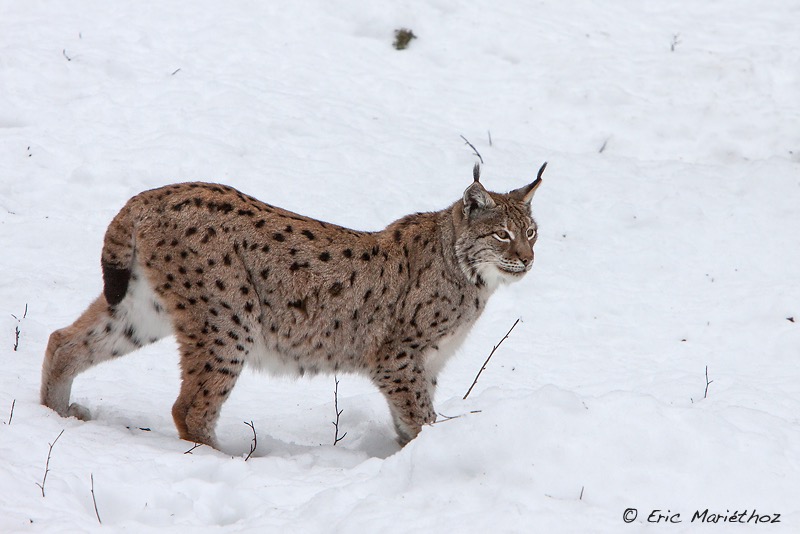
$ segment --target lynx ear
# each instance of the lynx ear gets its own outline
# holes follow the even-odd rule
[[[536,180],[528,185],[510,192],[509,195],[519,199],[527,203],[530,203],[536,191],[541,184],[542,180],[542,175],[547,165],[546,161],[538,171]]]
[[[493,208],[496,204],[484,187],[479,183],[480,169],[477,163],[473,170],[473,174],[474,182],[465,190],[463,198],[463,212],[466,217],[469,217],[480,210]]]

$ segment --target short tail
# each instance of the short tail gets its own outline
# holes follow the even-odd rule
[[[131,277],[135,253],[135,240],[133,208],[133,199],[117,214],[110,224],[105,235],[101,261],[104,284],[104,295],[109,305],[113,306],[122,301],[126,294]]]

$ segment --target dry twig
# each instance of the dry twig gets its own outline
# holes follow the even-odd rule
[[[438,419],[432,424],[438,424],[463,417],[470,414],[474,414],[481,413],[483,410],[472,410],[467,413],[454,416],[448,416],[438,412],[438,415],[443,419]]]
[[[465,141],[465,143],[471,147],[474,153],[479,159],[481,164],[485,163],[484,162],[482,158],[482,157],[473,144],[466,139],[463,135],[459,136]]]
[[[99,523],[102,524],[101,518],[100,518],[96,501],[94,489],[93,474],[90,474],[91,484],[91,493],[94,506],[95,513]]]
[[[708,366],[705,367],[705,371],[706,385],[704,395],[704,399],[707,398],[708,390],[710,384],[713,383],[713,380],[709,381],[708,376]]]
[[[183,453],[184,454],[192,454],[193,451],[198,448],[202,446],[202,444],[200,443],[195,443],[191,448]]]
[[[481,368],[477,374],[472,384],[466,393],[463,398],[465,400],[468,396],[477,382],[481,374],[486,368],[490,360],[495,352],[499,347],[509,336],[511,332],[516,326],[520,321],[519,317],[509,330],[496,346],[495,345]],[[542,171],[544,168],[542,166]]]
[[[16,316],[17,315],[11,314],[11,316],[19,323],[15,327],[15,342],[13,348],[14,352],[18,351],[20,334],[21,332],[19,326],[20,322],[27,317],[28,308],[28,304],[26,302],[24,313],[21,319]]]
[[[338,387],[339,383],[338,378],[335,377],[334,402],[336,417],[335,421],[332,422],[335,428],[335,433],[333,445],[335,446],[338,442],[344,439],[347,434],[347,431],[339,437],[339,420],[343,410],[340,410],[338,406]]]
[[[57,437],[53,442],[54,443],[49,444],[49,449],[47,458],[46,462],[46,466],[42,482],[41,484],[37,483],[35,484],[41,488],[42,496],[45,497],[45,489],[46,479],[49,472],[49,465],[53,448],[56,443],[64,432],[63,428]]]
[[[253,421],[243,423],[250,427],[253,433],[253,438],[248,455],[246,456],[245,461],[248,461],[257,448],[257,435],[254,426]]]

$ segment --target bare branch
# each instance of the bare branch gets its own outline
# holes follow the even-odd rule
[[[332,422],[335,428],[335,433],[333,445],[335,446],[340,441],[344,439],[347,434],[347,431],[339,437],[339,424],[340,416],[344,410],[340,410],[338,406],[338,388],[339,382],[337,377],[335,377],[334,402],[336,417],[335,421]]]
[[[520,321],[519,317],[509,330],[496,346],[494,346],[488,357],[479,371],[476,376],[472,384],[466,393],[463,398],[465,400],[468,396],[476,384],[481,374],[486,368],[490,360],[495,352],[499,347],[509,336],[511,332],[516,326]],[[543,165],[540,171],[540,176],[544,169]]]
[[[481,164],[485,163],[484,162],[482,158],[482,157],[473,144],[468,141],[463,135],[459,136],[465,141],[465,143],[471,147],[474,153],[479,159]]]
[[[192,451],[202,446],[204,444],[199,443],[195,443],[191,448],[183,453],[184,454],[192,454]]]
[[[709,381],[708,376],[708,366],[705,367],[705,371],[706,385],[704,395],[704,399],[707,398],[708,390],[710,384],[713,383],[713,380]]]
[[[62,49],[62,53],[63,55],[67,60],[68,61],[72,61],[72,57],[71,59],[67,54],[65,49]]]
[[[8,420],[7,424],[10,425],[12,421],[14,412],[15,402],[15,398],[12,402],[9,419]]]
[[[15,327],[15,341],[12,349],[16,352],[18,350],[21,331],[19,327],[20,322],[27,317],[28,308],[28,304],[26,302],[24,312],[21,319],[16,316],[17,315],[11,314],[11,315],[18,323]]]
[[[680,34],[678,33],[673,35],[672,41],[670,47],[671,52],[674,52],[677,46],[677,45],[681,43],[680,38],[679,40]]]
[[[253,433],[253,438],[248,455],[246,456],[245,461],[248,461],[257,448],[257,436],[252,419],[250,422],[245,422],[243,423],[250,427]]]
[[[37,483],[35,484],[41,488],[42,496],[45,497],[45,489],[46,479],[49,472],[49,465],[53,448],[57,442],[64,432],[63,428],[57,437],[53,442],[54,443],[49,444],[49,448],[44,475],[41,484]]]
[[[94,506],[95,513],[98,521],[101,525],[102,523],[101,518],[100,518],[96,501],[94,489],[93,474],[90,474],[91,484],[91,493]]]
[[[463,417],[470,414],[475,414],[483,412],[482,410],[472,410],[467,413],[454,416],[448,416],[441,413],[437,414],[444,419],[437,419],[435,422],[431,423],[433,425],[438,424]]]

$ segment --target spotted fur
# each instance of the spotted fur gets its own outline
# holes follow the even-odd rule
[[[132,198],[112,221],[105,236],[102,258],[104,291],[74,324],[51,334],[44,361],[40,401],[64,416],[90,417],[87,409],[68,402],[73,378],[93,365],[130,352],[169,335],[175,335],[180,348],[181,390],[171,412],[182,439],[216,446],[214,429],[221,407],[246,364],[276,374],[359,373],[368,376],[387,399],[401,444],[418,435],[422,425],[436,420],[432,399],[438,373],[480,314],[496,285],[521,278],[532,267],[536,225],[530,214],[530,201],[541,180],[507,194],[487,192],[477,178],[460,200],[442,211],[405,216],[379,232],[360,232],[312,219],[263,203],[232,188],[219,184],[183,183],[146,191]]]

